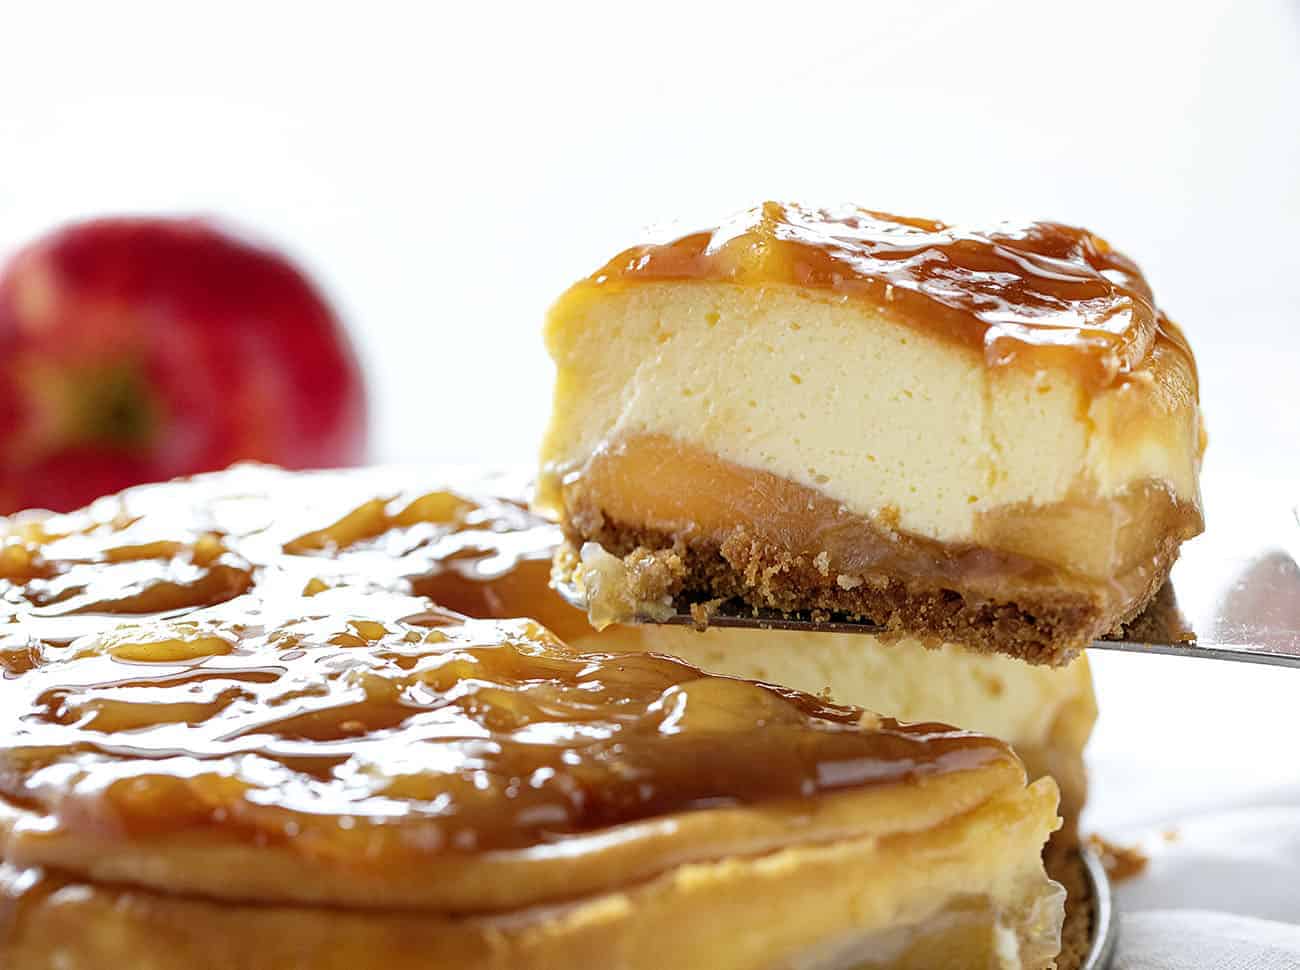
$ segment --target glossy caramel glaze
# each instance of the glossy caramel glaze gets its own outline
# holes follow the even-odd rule
[[[707,675],[682,662],[646,654],[580,654],[530,620],[468,620],[414,591],[444,573],[490,586],[550,552],[554,531],[498,491],[443,486],[377,494],[372,480],[344,475],[290,475],[252,468],[190,482],[140,489],[71,516],[10,522],[0,555],[0,659],[0,795],[54,831],[146,838],[219,829],[265,845],[289,840],[305,851],[384,856],[390,851],[460,853],[527,848],[637,820],[705,808],[804,799],[821,792],[909,781],[1013,758],[1001,742],[936,725],[903,725],[791,691]]]
[[[1149,285],[1135,263],[1086,230],[1056,223],[1001,224],[987,229],[964,228],[926,219],[905,218],[855,207],[819,209],[769,201],[735,216],[716,228],[625,250],[581,285],[612,286],[667,280],[713,280],[749,285],[794,285],[871,303],[901,321],[981,349],[989,367],[1020,363],[1074,367],[1094,386],[1107,386],[1140,370],[1156,342],[1168,345],[1192,364],[1191,353],[1180,330],[1157,309]]]

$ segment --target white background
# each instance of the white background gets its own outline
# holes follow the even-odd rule
[[[1087,224],[1143,264],[1165,309],[1186,327],[1200,358],[1212,442],[1205,476],[1211,525],[1236,503],[1300,501],[1300,6],[1295,0],[925,2],[493,4],[5,4],[0,0],[0,251],[61,220],[110,210],[217,213],[292,251],[322,282],[351,323],[371,377],[376,459],[530,461],[546,412],[550,373],[537,333],[545,307],[566,285],[636,238],[644,223],[701,222],[768,197],[866,206],[948,219],[1047,218]],[[1276,805],[1300,832],[1300,674],[1156,658],[1096,657],[1104,716],[1094,744],[1094,823],[1104,830],[1137,832],[1218,808]],[[1227,907],[1300,921],[1300,902],[1280,912],[1259,893],[1228,898],[1214,880],[1199,889]]]
[[[1266,418],[1264,391],[1207,351],[1253,361],[1262,347],[1300,364],[1300,5],[1293,0],[1143,0],[728,4],[642,3],[212,4],[0,4],[0,136],[0,250],[62,219],[112,210],[219,213],[290,249],[322,280],[355,327],[374,381],[376,458],[515,458],[532,449],[547,407],[547,366],[537,335],[540,315],[562,288],[635,239],[646,223],[706,220],[767,197],[842,202],[950,219],[1049,218],[1088,225],[1142,262],[1167,310],[1187,327],[1206,365],[1210,415],[1221,393],[1239,394]],[[1215,441],[1262,457],[1263,428]],[[1300,417],[1292,409],[1288,430],[1300,438]]]

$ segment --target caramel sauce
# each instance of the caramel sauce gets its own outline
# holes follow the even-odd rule
[[[853,787],[908,782],[1013,757],[1000,742],[937,725],[904,725],[784,689],[704,674],[683,662],[649,654],[580,654],[531,620],[471,619],[446,607],[493,616],[548,597],[541,568],[556,540],[555,530],[510,498],[466,489],[432,489],[377,497],[349,475],[287,475],[256,469],[138,490],[82,513],[0,527],[0,543],[21,544],[44,564],[45,579],[6,578],[0,588],[0,794],[57,830],[145,838],[218,830],[262,844],[292,841],[306,852],[383,854],[386,849],[465,853],[526,848],[637,820],[705,808],[797,799]],[[45,584],[62,580],[77,593],[49,598]],[[229,569],[247,578],[227,584]]]
[[[784,284],[822,290],[877,306],[902,321],[980,349],[989,367],[1023,363],[1072,367],[1096,386],[1107,386],[1139,370],[1157,341],[1175,349],[1195,371],[1192,357],[1182,332],[1157,309],[1149,286],[1136,264],[1089,231],[1057,223],[1000,224],[987,229],[966,228],[924,219],[906,218],[854,207],[819,209],[768,201],[711,229],[625,250],[581,285],[610,286],[664,280],[713,280],[749,285]]]

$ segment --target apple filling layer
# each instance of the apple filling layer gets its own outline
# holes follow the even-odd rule
[[[595,575],[606,561],[590,552],[568,559],[588,590],[600,590],[593,608],[608,621],[631,619],[628,612],[736,596],[757,607],[841,612],[868,617],[891,628],[1058,664],[1071,658],[1083,644],[1120,628],[1147,604],[1166,577],[1181,539],[1200,530],[1199,509],[1176,500],[1157,482],[1136,484],[1113,498],[984,510],[969,542],[951,543],[910,535],[897,527],[897,515],[887,508],[871,519],[812,489],[765,471],[745,468],[660,434],[630,437],[595,452],[580,471],[567,475],[562,488],[568,538],[576,548],[589,541],[625,563],[612,577]]]

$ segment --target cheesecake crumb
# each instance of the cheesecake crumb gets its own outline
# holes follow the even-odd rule
[[[1107,841],[1097,834],[1088,836],[1087,843],[1098,855],[1108,876],[1112,882],[1121,882],[1141,875],[1146,869],[1149,863],[1149,858],[1138,846],[1122,846]]]
[[[712,617],[724,601],[720,599],[712,599],[691,604],[690,611],[695,629],[702,632],[707,628]]]
[[[622,558],[607,552],[598,542],[584,542],[576,558],[571,555],[564,558],[570,564],[572,581],[586,598],[589,621],[598,632],[611,625],[645,619],[662,622],[675,614],[672,591],[680,582],[682,571],[680,560],[672,550],[653,551],[641,546]]]

